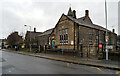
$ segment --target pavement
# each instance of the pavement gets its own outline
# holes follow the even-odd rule
[[[40,75],[41,76],[41,74],[54,74],[55,76],[55,74],[59,75],[57,74],[62,74],[62,76],[64,75],[63,74],[70,76],[67,74],[71,74],[74,75],[74,76],[78,74],[80,76],[86,76],[91,75],[89,76],[94,76],[93,74],[97,74],[95,76],[98,76],[98,74],[106,76],[107,73],[107,76],[118,76],[119,75],[115,75],[120,72],[116,70],[107,69],[96,67],[84,65],[80,65],[66,62],[59,61],[48,59],[32,56],[27,55],[19,54],[15,52],[11,52],[5,51],[0,50],[0,51],[2,54],[2,66],[0,68],[2,68],[2,75],[5,76],[3,75],[8,76],[5,74],[9,74],[11,76],[15,76],[12,74],[16,74],[15,75],[19,76],[18,74],[22,75],[25,74],[25,75],[28,74],[27,76],[29,76],[31,74],[34,75],[40,74]],[[83,75],[84,74],[86,75]]]
[[[120,62],[116,61],[108,60],[109,61],[103,60],[91,59],[87,58],[83,58],[70,56],[62,55],[49,54],[43,53],[34,53],[19,51],[8,51],[10,52],[14,52],[15,53],[27,55],[37,57],[48,59],[59,61],[71,63],[83,65],[85,65],[97,67],[109,69],[116,70],[118,71],[118,74],[120,74]],[[6,49],[5,51],[7,51]]]

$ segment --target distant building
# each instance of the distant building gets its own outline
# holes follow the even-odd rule
[[[7,44],[6,39],[0,39],[0,47],[2,48],[6,48],[7,46]]]
[[[46,48],[49,48],[50,43],[48,42],[50,42],[49,39],[51,33],[53,29],[54,28],[50,29],[49,29],[45,31],[41,34],[37,35],[36,38],[38,42],[40,52],[41,51],[43,51],[45,47]]]
[[[117,38],[117,50],[120,51],[120,35],[118,35]]]
[[[106,48],[105,49],[106,45],[105,36],[106,32],[106,28],[103,27],[98,25],[94,24],[90,18],[89,13],[89,12],[87,9],[85,12],[85,16],[80,18],[77,18],[76,15],[76,11],[74,10],[72,11],[71,7],[70,7],[67,15],[63,14],[62,15],[61,17],[55,26],[50,35],[49,39],[50,47],[56,49],[60,49],[64,51],[68,51],[70,50],[74,51],[72,52],[77,51],[79,55],[83,57],[87,57],[87,56],[92,58],[93,56],[94,58],[98,56],[100,52],[104,52]],[[108,33],[108,45],[110,45],[114,48],[108,50],[111,51],[116,50],[117,43],[116,38],[117,40],[117,34],[108,30],[107,29]]]
[[[41,32],[36,32],[36,28],[35,27],[33,32],[32,30],[30,35],[30,30],[29,32],[28,30],[25,37],[25,43],[26,47],[29,47],[30,45],[30,37],[31,35],[31,44],[36,46],[37,44],[36,36],[40,35],[41,34],[43,33]]]
[[[53,29],[51,29],[44,31],[44,32],[36,37],[38,39],[39,45],[44,46],[45,45],[49,45],[49,37]]]
[[[0,48],[2,45],[2,39],[0,39]]]

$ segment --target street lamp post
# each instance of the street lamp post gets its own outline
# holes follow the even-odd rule
[[[105,20],[106,24],[106,38],[105,36],[106,40],[106,60],[108,60],[108,51],[107,46],[108,42],[107,29],[107,11],[106,0],[105,1],[105,14],[106,22]]]
[[[29,26],[30,28],[30,53],[31,51],[31,26]],[[25,25],[23,26],[27,26],[29,25]]]

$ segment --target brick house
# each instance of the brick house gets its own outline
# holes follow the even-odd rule
[[[105,50],[106,44],[105,37],[106,29],[104,27],[97,25],[93,23],[89,16],[89,12],[87,9],[85,12],[85,16],[80,18],[77,18],[76,16],[76,12],[74,9],[73,12],[70,6],[67,16],[63,13],[59,20],[53,29],[50,35],[49,39],[50,47],[56,49],[60,49],[66,51],[72,50],[73,51],[77,51],[79,56],[86,57],[92,57],[90,58],[98,56],[100,52],[104,52]],[[116,45],[117,41],[116,43],[117,34],[114,33],[114,30],[112,33],[110,30],[106,30],[108,31],[108,37],[109,37],[108,41],[108,45],[112,45],[113,47],[113,49],[108,51],[116,50]],[[100,45],[103,47],[99,48],[99,46]]]
[[[37,46],[37,43],[36,36],[42,34],[42,32],[36,32],[36,28],[34,28],[34,31],[31,31],[31,45],[33,46]],[[25,38],[25,42],[24,40],[26,47],[28,47],[30,46],[30,31],[27,31]]]

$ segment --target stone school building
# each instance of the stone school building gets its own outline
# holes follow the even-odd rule
[[[89,16],[89,11],[87,10],[85,10],[85,16],[81,17],[82,18],[77,18],[76,15],[76,11],[71,9],[71,6],[68,11],[68,14],[66,15],[63,13],[59,20],[53,29],[50,29],[53,31],[50,31],[47,35],[47,36],[44,35],[46,34],[42,34],[45,36],[40,35],[39,35],[38,39],[39,45],[40,45],[42,41],[46,41],[45,45],[49,46],[49,49],[59,49],[64,51],[62,52],[67,51],[77,51],[80,56],[83,57],[95,57],[101,52],[105,51],[106,43],[105,39],[106,29],[104,27],[97,25],[93,23]],[[115,31],[113,29],[112,33],[110,30],[106,30],[108,31],[108,45],[114,46],[112,47],[114,48],[108,50],[111,51],[115,51],[116,49],[116,45],[117,41],[116,43],[117,34],[113,32]],[[39,40],[40,36],[42,37],[41,40],[40,38]],[[48,37],[46,38],[42,38],[44,37]],[[48,40],[43,40],[46,39]]]

